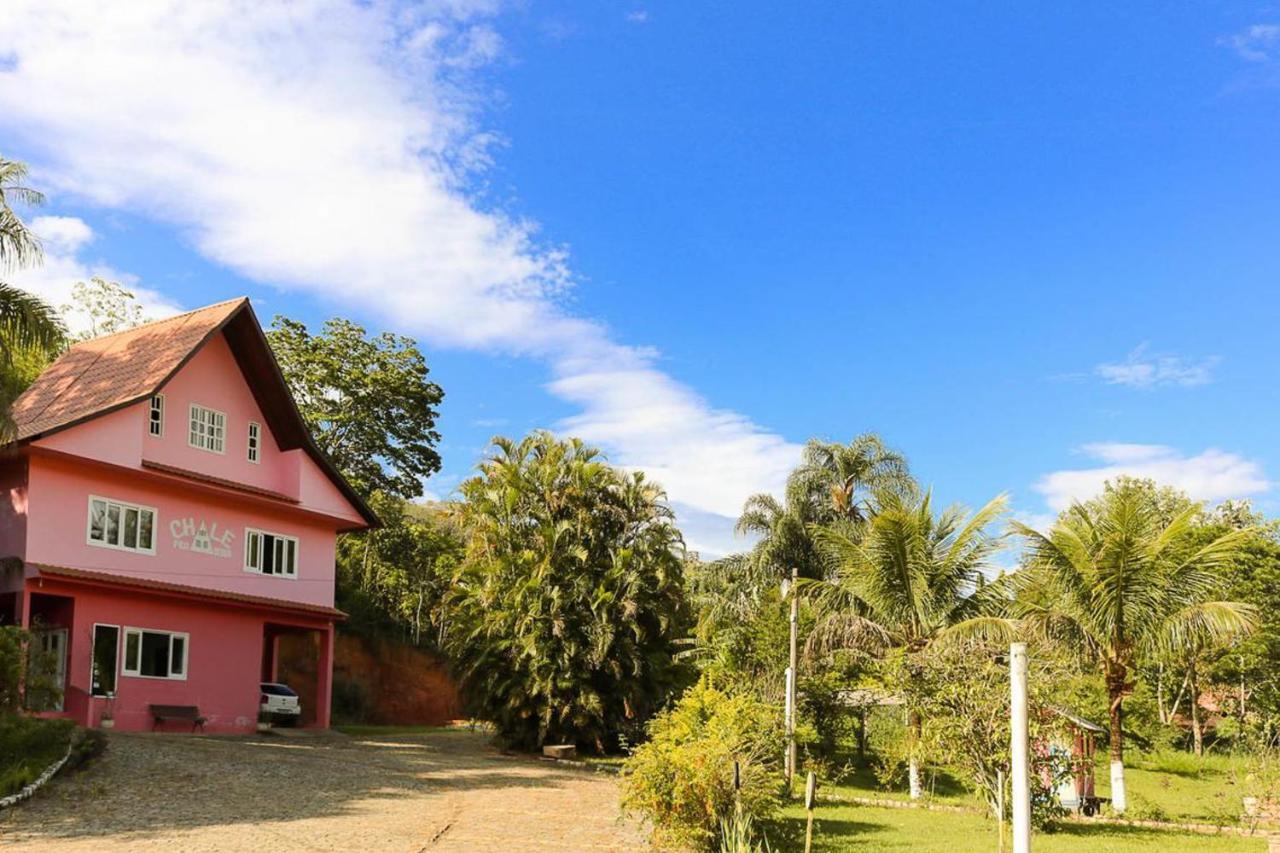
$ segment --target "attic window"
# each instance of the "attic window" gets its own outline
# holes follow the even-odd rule
[[[225,413],[203,407],[193,403],[190,407],[190,421],[189,444],[193,447],[221,454],[225,452]]]
[[[249,462],[258,463],[260,460],[260,441],[261,427],[259,423],[251,421],[248,425],[248,434],[247,457]]]
[[[163,425],[164,397],[161,393],[152,396],[150,400],[149,423],[149,431],[150,435],[159,437],[163,435]]]

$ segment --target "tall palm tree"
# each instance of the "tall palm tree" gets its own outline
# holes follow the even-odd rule
[[[683,543],[662,489],[639,473],[613,469],[599,452],[576,439],[561,441],[542,431],[520,440],[494,438],[492,453],[479,464],[479,473],[458,487],[466,500],[460,517],[468,539],[466,557],[449,594],[451,655],[470,699],[510,742],[529,747],[560,741],[614,747],[623,733],[629,736],[667,697],[679,677],[676,641],[687,628],[682,567]]]
[[[874,497],[879,493],[889,491],[906,494],[916,489],[905,457],[887,448],[878,436],[868,433],[856,437],[847,444],[810,439],[804,447],[801,464],[789,477],[789,488],[816,501],[831,517],[861,523],[874,513]]]
[[[22,379],[15,370],[15,361],[22,353],[34,354],[39,362],[56,354],[64,346],[66,330],[56,310],[34,295],[0,281],[0,443],[12,438],[14,429],[9,406],[21,389]],[[29,204],[41,204],[44,196],[23,184],[28,172],[26,165],[0,157],[0,271],[11,271],[39,263],[43,257],[40,242],[14,210],[11,201]]]
[[[1018,522],[1012,526],[1028,545],[1025,567],[1011,577],[1016,594],[1012,611],[1035,635],[1072,645],[1102,668],[1109,699],[1112,807],[1119,813],[1125,810],[1123,707],[1135,661],[1146,655],[1168,654],[1190,643],[1221,642],[1251,628],[1255,618],[1254,607],[1234,602],[1208,600],[1219,581],[1217,572],[1240,553],[1252,529],[1231,531],[1202,546],[1193,542],[1195,519],[1200,507],[1193,505],[1167,519],[1138,482],[1121,482],[1087,505],[1078,503],[1064,512],[1046,535]]]
[[[924,653],[932,644],[958,638],[1007,634],[1008,622],[985,614],[978,593],[985,573],[991,570],[990,558],[1002,545],[1002,538],[989,532],[992,525],[1006,510],[1006,496],[998,496],[970,516],[962,507],[950,507],[935,516],[930,492],[919,495],[888,491],[876,495],[877,510],[863,528],[852,532],[848,524],[814,527],[815,541],[835,571],[833,579],[820,585],[819,603],[824,613],[808,643],[811,653],[847,648],[870,650],[900,648],[910,654]],[[913,754],[909,765],[911,796],[917,799],[921,793],[920,766]],[[912,739],[918,742],[923,724],[918,711],[908,709]]]

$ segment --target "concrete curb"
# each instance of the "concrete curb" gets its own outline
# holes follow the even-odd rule
[[[63,768],[70,758],[75,745],[73,737],[64,756],[48,768],[35,780],[16,793],[0,799],[0,810],[21,802],[31,797]]]

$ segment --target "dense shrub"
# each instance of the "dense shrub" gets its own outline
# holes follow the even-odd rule
[[[60,719],[53,720],[15,715],[2,715],[0,719],[0,797],[12,794],[34,781],[42,772],[65,755],[75,729],[74,722]]]
[[[650,741],[636,749],[625,765],[623,807],[651,822],[656,841],[706,850],[718,843],[721,826],[733,816],[736,807],[733,780],[734,761],[739,761],[741,786],[737,796],[744,814],[756,820],[770,817],[780,804],[779,766],[784,744],[779,710],[747,694],[731,695],[718,690],[705,678],[686,692],[674,708],[657,716],[649,726]]]

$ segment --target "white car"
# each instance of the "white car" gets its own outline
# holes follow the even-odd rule
[[[260,713],[269,717],[272,722],[293,725],[297,722],[301,713],[301,707],[299,698],[295,691],[286,685],[277,683],[260,683]]]

